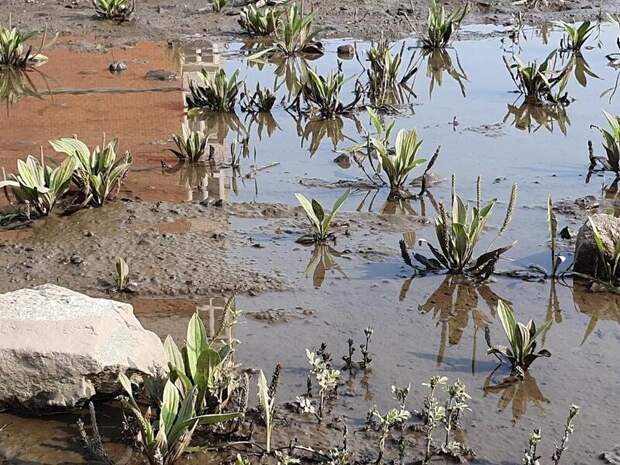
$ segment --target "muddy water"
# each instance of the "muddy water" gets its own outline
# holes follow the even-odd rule
[[[590,293],[572,282],[554,285],[498,277],[481,286],[443,276],[412,277],[400,261],[397,244],[403,235],[431,238],[432,230],[420,216],[434,216],[431,200],[389,204],[386,191],[357,190],[346,204],[339,230],[350,230],[330,248],[303,247],[294,241],[302,230],[299,217],[249,218],[241,210],[228,215],[229,227],[254,245],[243,249],[244,258],[258,270],[278,270],[286,276],[288,291],[238,297],[246,316],[234,331],[240,341],[239,362],[268,371],[279,361],[284,365],[280,400],[290,400],[305,391],[306,367],[304,350],[326,342],[336,360],[345,354],[348,337],[361,344],[364,327],[373,326],[372,371],[352,377],[342,402],[334,410],[359,427],[372,404],[384,410],[392,406],[390,384],[413,384],[412,407],[419,407],[424,393],[421,383],[434,373],[463,379],[472,395],[471,410],[464,425],[467,441],[478,453],[477,463],[518,463],[531,428],[543,427],[543,456],[549,456],[570,402],[581,405],[582,411],[565,463],[595,464],[600,451],[611,449],[617,442],[619,362],[616,354],[620,333],[620,301],[614,296]],[[48,139],[74,134],[95,143],[103,131],[121,138],[121,147],[132,149],[136,162],[122,195],[146,201],[195,202],[207,199],[294,204],[293,192],[301,192],[331,204],[343,191],[328,185],[364,177],[356,167],[344,168],[334,163],[334,146],[345,149],[358,137],[354,120],[344,119],[325,124],[297,122],[278,105],[269,119],[219,118],[206,121],[219,157],[225,161],[236,126],[250,134],[251,157],[242,160],[240,170],[176,167],[174,157],[166,152],[170,133],[179,131],[184,120],[182,88],[199,68],[239,70],[251,90],[257,81],[269,86],[278,64],[248,66],[242,55],[243,44],[204,44],[182,51],[161,44],[143,43],[125,49],[97,50],[92,36],[49,50],[50,62],[40,70],[50,76],[32,76],[43,98],[25,97],[9,107],[0,120],[1,162],[12,170],[16,157],[34,151]],[[421,60],[414,87],[417,97],[401,107],[396,127],[416,127],[424,139],[423,152],[429,156],[439,143],[443,151],[433,171],[442,179],[456,172],[458,189],[468,198],[474,198],[475,176],[483,177],[483,196],[501,198],[491,229],[499,227],[512,183],[520,184],[519,203],[510,229],[496,244],[519,241],[499,267],[512,270],[533,263],[548,267],[545,202],[550,192],[555,201],[600,194],[604,178],[596,177],[586,186],[587,139],[599,140],[589,124],[603,124],[602,109],[618,112],[618,99],[604,93],[613,86],[619,71],[608,67],[605,54],[611,52],[616,32],[605,25],[593,47],[582,54],[596,78],[588,76],[585,85],[573,79],[567,90],[575,100],[547,127],[512,123],[520,105],[501,57],[508,47],[526,59],[542,59],[560,42],[559,32],[544,33],[528,29],[519,45],[510,44],[504,30],[472,28],[445,55],[420,58],[420,50],[410,49]],[[507,386],[501,384],[508,373],[485,354],[484,329],[488,325],[495,340],[502,339],[494,307],[499,298],[513,303],[520,319],[554,320],[545,342],[553,358],[536,361],[524,382]],[[0,421],[9,424],[0,437],[2,453],[10,463],[78,463],[84,460],[76,443],[72,417],[30,420],[6,415]],[[137,314],[147,329],[179,337],[192,311],[212,305],[211,299],[161,295],[133,298]],[[201,218],[179,219],[156,226],[161,235],[213,234]],[[336,49],[340,41],[327,42],[327,55],[308,64],[325,73],[336,67]],[[176,81],[148,81],[143,77],[154,68],[178,72]],[[129,71],[114,76],[105,70],[111,60],[128,60]],[[117,414],[103,410],[104,435],[114,440],[113,422]],[[6,232],[8,241],[32,240],[34,229]],[[431,191],[435,200],[446,199],[450,181],[436,184]],[[342,62],[345,75],[359,75],[362,66],[354,59]],[[572,216],[560,216],[560,225],[576,229],[581,223]],[[359,114],[360,123],[368,125],[365,115]],[[115,453],[125,455],[121,446],[115,446]],[[369,46],[358,42],[360,51]]]

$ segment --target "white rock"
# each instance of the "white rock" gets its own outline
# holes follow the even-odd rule
[[[112,395],[121,391],[116,379],[121,371],[136,378],[144,374],[154,374],[165,366],[163,348],[160,338],[155,334],[144,329],[134,315],[131,305],[110,300],[93,298],[55,285],[47,284],[33,289],[24,289],[0,295],[0,404],[19,409],[50,410],[81,405],[95,395]]]

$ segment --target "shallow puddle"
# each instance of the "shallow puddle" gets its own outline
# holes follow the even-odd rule
[[[397,128],[416,127],[424,141],[422,151],[429,158],[440,143],[442,152],[433,170],[440,180],[422,200],[388,202],[386,190],[356,188],[344,207],[337,244],[310,248],[296,243],[299,217],[283,214],[246,215],[233,211],[215,228],[202,218],[173,215],[161,223],[131,224],[131,231],[169,236],[219,234],[226,227],[247,241],[242,249],[244,265],[257,270],[276,270],[285,277],[287,290],[237,298],[246,315],[231,335],[241,341],[237,357],[241,365],[270,371],[278,361],[284,365],[279,401],[291,400],[305,391],[307,367],[304,350],[326,342],[335,361],[345,355],[348,337],[361,344],[365,327],[375,328],[371,343],[372,369],[367,373],[346,374],[346,395],[334,410],[359,427],[374,404],[383,411],[394,405],[389,386],[413,384],[412,404],[419,408],[425,391],[420,384],[436,373],[464,380],[473,399],[465,422],[466,443],[479,453],[474,464],[518,463],[532,428],[541,427],[545,438],[540,451],[547,458],[561,433],[568,406],[574,402],[583,408],[566,457],[567,463],[590,464],[617,443],[620,366],[617,351],[620,335],[620,297],[589,292],[578,284],[537,282],[498,277],[483,285],[449,276],[413,277],[400,258],[397,241],[404,237],[410,245],[433,234],[430,223],[419,217],[434,218],[436,201],[448,199],[451,173],[457,174],[457,186],[467,199],[475,199],[475,178],[481,175],[483,198],[500,198],[492,228],[498,229],[513,182],[519,184],[519,198],[512,225],[497,243],[518,242],[498,267],[504,270],[536,265],[549,267],[546,208],[548,194],[557,202],[593,195],[606,211],[615,212],[615,192],[601,192],[605,179],[597,175],[586,185],[587,141],[593,139],[596,151],[601,151],[599,135],[590,124],[604,124],[603,109],[617,113],[620,100],[613,90],[620,71],[609,67],[605,56],[615,44],[616,31],[605,24],[581,58],[563,57],[576,70],[566,92],[575,100],[566,107],[547,114],[520,104],[501,56],[508,49],[540,62],[559,42],[561,33],[527,28],[519,44],[511,44],[504,29],[489,27],[468,28],[452,49],[424,56],[411,39],[405,42],[407,57],[414,55],[419,67],[412,90],[417,94],[394,116]],[[114,136],[134,154],[134,166],[120,196],[150,202],[250,202],[295,204],[294,192],[302,192],[330,205],[345,191],[343,185],[364,180],[364,173],[353,163],[333,160],[359,139],[357,124],[370,125],[365,114],[325,122],[297,121],[278,104],[271,115],[225,115],[191,122],[208,130],[217,163],[191,167],[175,163],[170,136],[184,124],[184,90],[200,69],[239,70],[249,89],[274,82],[274,71],[283,77],[307,64],[325,74],[337,66],[337,41],[326,41],[327,55],[315,61],[248,65],[244,55],[248,44],[205,44],[183,50],[163,44],[143,42],[123,49],[97,50],[95,38],[71,38],[49,51],[49,62],[29,77],[40,98],[26,95],[14,98],[0,117],[0,164],[12,172],[16,158],[35,153],[51,139],[75,134],[90,143]],[[0,424],[9,424],[0,438],[0,455],[9,463],[81,463],[86,460],[75,445],[74,418],[25,419],[2,414]],[[537,361],[522,383],[507,383],[508,372],[486,354],[485,327],[498,342],[503,337],[495,309],[498,299],[513,303],[520,320],[554,321],[544,343],[553,357]],[[181,339],[193,311],[206,310],[210,326],[217,327],[219,302],[187,292],[186,296],[119,296],[132,303],[145,328]],[[102,228],[126,229],[115,220],[123,203],[97,218],[87,215],[38,221],[28,229],[0,232],[0,239],[8,244],[29,241],[50,244]],[[249,154],[234,170],[230,165],[230,145],[240,134],[249,137]],[[113,425],[118,413],[103,411],[104,436],[116,440]],[[355,77],[364,71],[358,60],[342,61],[344,75]],[[144,77],[153,69],[177,73],[174,80],[150,81]],[[115,75],[106,69],[112,60],[126,60],[129,70]],[[578,228],[582,221],[571,215],[559,215],[560,227]],[[113,454],[126,457],[126,450],[116,443]],[[359,56],[369,45],[358,41]],[[67,227],[77,217],[87,222]],[[44,436],[27,434],[29,430],[46,432]],[[283,98],[287,82],[283,83],[278,95]],[[571,244],[562,245],[570,256]]]

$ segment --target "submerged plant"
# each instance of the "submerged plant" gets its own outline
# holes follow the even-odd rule
[[[475,206],[470,210],[470,206],[455,193],[453,176],[452,203],[452,211],[449,216],[443,203],[439,202],[439,214],[435,220],[435,231],[439,248],[434,247],[429,241],[427,244],[435,259],[428,259],[418,254],[412,255],[415,259],[424,265],[427,270],[437,270],[446,269],[450,273],[461,274],[465,273],[487,278],[493,271],[496,263],[504,252],[509,250],[514,244],[498,248],[484,253],[473,259],[474,252],[497,200],[493,199],[483,205],[481,198],[481,180],[477,179],[477,197]],[[498,233],[498,237],[506,230],[512,218],[512,214],[516,204],[517,192],[516,183],[512,188],[509,202],[503,223]],[[413,266],[412,260],[406,248],[406,244],[401,240],[401,250],[404,260],[408,265]]]
[[[279,24],[283,11],[278,10],[267,7],[260,9],[251,4],[246,7],[242,8],[240,14],[238,22],[241,27],[248,33],[252,35],[263,36],[274,34]]]
[[[27,41],[33,37],[36,33],[23,33],[10,25],[7,27],[0,25],[0,67],[16,67],[21,68],[39,65],[47,61],[47,57],[40,53],[45,44],[45,33],[44,35],[39,50],[35,52],[31,46],[27,46]]]
[[[591,156],[591,165],[590,169],[593,169],[596,163],[600,163],[604,170],[612,171],[616,173],[616,176],[620,176],[620,116],[613,115],[609,113],[605,112],[604,113],[609,125],[609,129],[605,129],[594,125],[591,126],[598,129],[603,137],[603,146],[605,150],[605,157],[597,157]]]
[[[552,52],[540,65],[535,61],[527,63],[522,62],[516,55],[512,64],[509,64],[505,57],[503,58],[509,73],[518,90],[525,98],[526,102],[534,104],[555,103],[569,103],[566,94],[562,95],[568,83],[567,74],[565,70],[555,71],[555,52]]]
[[[580,51],[583,46],[597,26],[588,21],[584,21],[578,28],[576,25],[567,23],[563,21],[558,22],[566,34],[561,40],[560,47],[563,50]]]
[[[190,320],[188,326],[185,346],[180,350],[169,335],[164,342],[164,349],[170,372],[170,379],[181,388],[181,392],[185,394],[194,390],[196,399],[195,408],[200,413],[217,409],[227,400],[233,389],[235,381],[232,375],[232,355],[234,348],[232,344],[218,341],[217,337],[226,327],[234,323],[236,312],[234,298],[227,300],[224,311],[225,320],[220,329],[219,333],[209,338],[205,327],[197,311]]]
[[[41,155],[41,161],[32,156],[28,156],[26,161],[17,160],[17,172],[6,177],[0,183],[0,188],[9,188],[19,202],[33,206],[40,215],[49,215],[57,202],[69,189],[72,177],[76,168],[76,162],[72,159],[66,159],[58,166],[53,168],[45,163],[43,155]]]
[[[205,153],[208,138],[202,130],[193,131],[188,124],[182,124],[182,135],[173,134],[172,138],[177,148],[169,150],[174,153],[179,160],[192,162],[192,163],[200,161],[200,160]]]
[[[536,359],[540,357],[550,357],[551,353],[545,349],[536,352],[538,340],[546,333],[551,325],[551,321],[546,321],[538,330],[535,324],[531,319],[527,324],[520,323],[516,319],[513,309],[507,304],[500,300],[497,305],[497,310],[501,323],[509,344],[509,346],[492,346],[490,338],[490,329],[485,328],[486,341],[489,348],[487,353],[496,356],[501,362],[505,360],[510,363],[514,372],[518,375],[522,376]]]
[[[337,199],[329,213],[326,213],[324,209],[318,201],[314,199],[309,199],[302,194],[298,193],[295,195],[305,212],[314,230],[313,238],[314,242],[326,242],[330,237],[330,227],[333,220],[338,211],[350,195],[350,191],[348,189],[342,196]]]
[[[122,22],[129,20],[135,9],[135,0],[91,0],[95,9],[95,13],[98,17]]]
[[[368,93],[373,105],[377,107],[389,106],[393,103],[400,103],[403,99],[404,93],[413,95],[413,91],[409,88],[407,84],[417,71],[417,67],[413,65],[411,59],[406,69],[402,70],[405,47],[405,42],[398,53],[393,53],[392,48],[387,40],[382,38],[379,42],[373,43],[367,52],[366,57],[369,63],[369,67],[366,72],[368,79]]]
[[[125,259],[118,257],[116,261],[114,279],[116,286],[117,292],[122,292],[126,290],[128,286],[129,282],[129,267]]]
[[[143,414],[133,395],[130,381],[122,372],[119,379],[128,397],[121,400],[124,409],[128,410],[135,419],[139,428],[138,443],[150,465],[172,465],[183,453],[190,443],[193,434],[198,424],[209,425],[220,423],[236,418],[238,413],[225,413],[206,415],[196,415],[195,404],[197,396],[196,388],[182,394],[174,383],[168,379],[165,385],[159,409],[159,416],[155,418],[155,422],[151,423],[152,413],[150,408]]]
[[[251,113],[267,113],[271,111],[276,101],[276,93],[280,86],[276,77],[273,88],[261,87],[259,83],[257,83],[256,88],[253,94],[250,94],[246,87],[243,94],[244,100],[241,104],[242,110]]]
[[[205,109],[209,111],[220,112],[234,112],[234,108],[236,101],[242,82],[238,79],[239,71],[237,70],[229,77],[223,69],[219,69],[213,76],[204,68],[201,72],[202,83],[190,82],[190,94],[186,98],[187,105],[190,109],[197,108]]]
[[[468,11],[469,7],[468,3],[447,14],[444,7],[440,2],[442,0],[431,0],[427,23],[427,31],[425,37],[423,37],[422,42],[424,48],[444,48],[449,44],[452,34],[457,30]]]
[[[351,113],[354,109],[360,97],[357,93],[355,100],[348,104],[343,104],[340,100],[340,96],[343,86],[346,81],[345,77],[340,68],[337,72],[332,72],[325,77],[308,68],[306,76],[301,86],[300,96],[306,101],[310,108],[309,113],[318,115],[320,119],[333,119],[338,115]]]
[[[83,204],[92,204],[99,207],[116,194],[127,174],[132,163],[132,156],[128,150],[122,156],[118,156],[118,140],[114,139],[101,147],[97,146],[91,151],[83,142],[76,138],[64,138],[50,141],[50,145],[58,152],[65,154],[76,162],[76,169],[73,178],[83,197]]]

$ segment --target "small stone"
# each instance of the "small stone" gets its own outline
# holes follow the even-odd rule
[[[353,46],[349,44],[346,44],[338,46],[337,50],[337,54],[339,58],[346,59],[351,59],[353,58],[355,54],[355,50]]]
[[[568,240],[574,237],[574,232],[567,226],[560,231],[560,238]]]
[[[111,73],[119,73],[123,71],[127,70],[127,63],[124,61],[118,61],[116,60],[111,63],[110,63],[108,68]]]
[[[340,155],[334,159],[334,163],[335,163],[339,166],[344,169],[347,169],[351,167],[351,162],[350,157],[346,154],[342,154]]]
[[[82,262],[83,264],[83,259],[77,254],[73,254],[70,258],[70,262],[75,265],[80,265]]]

